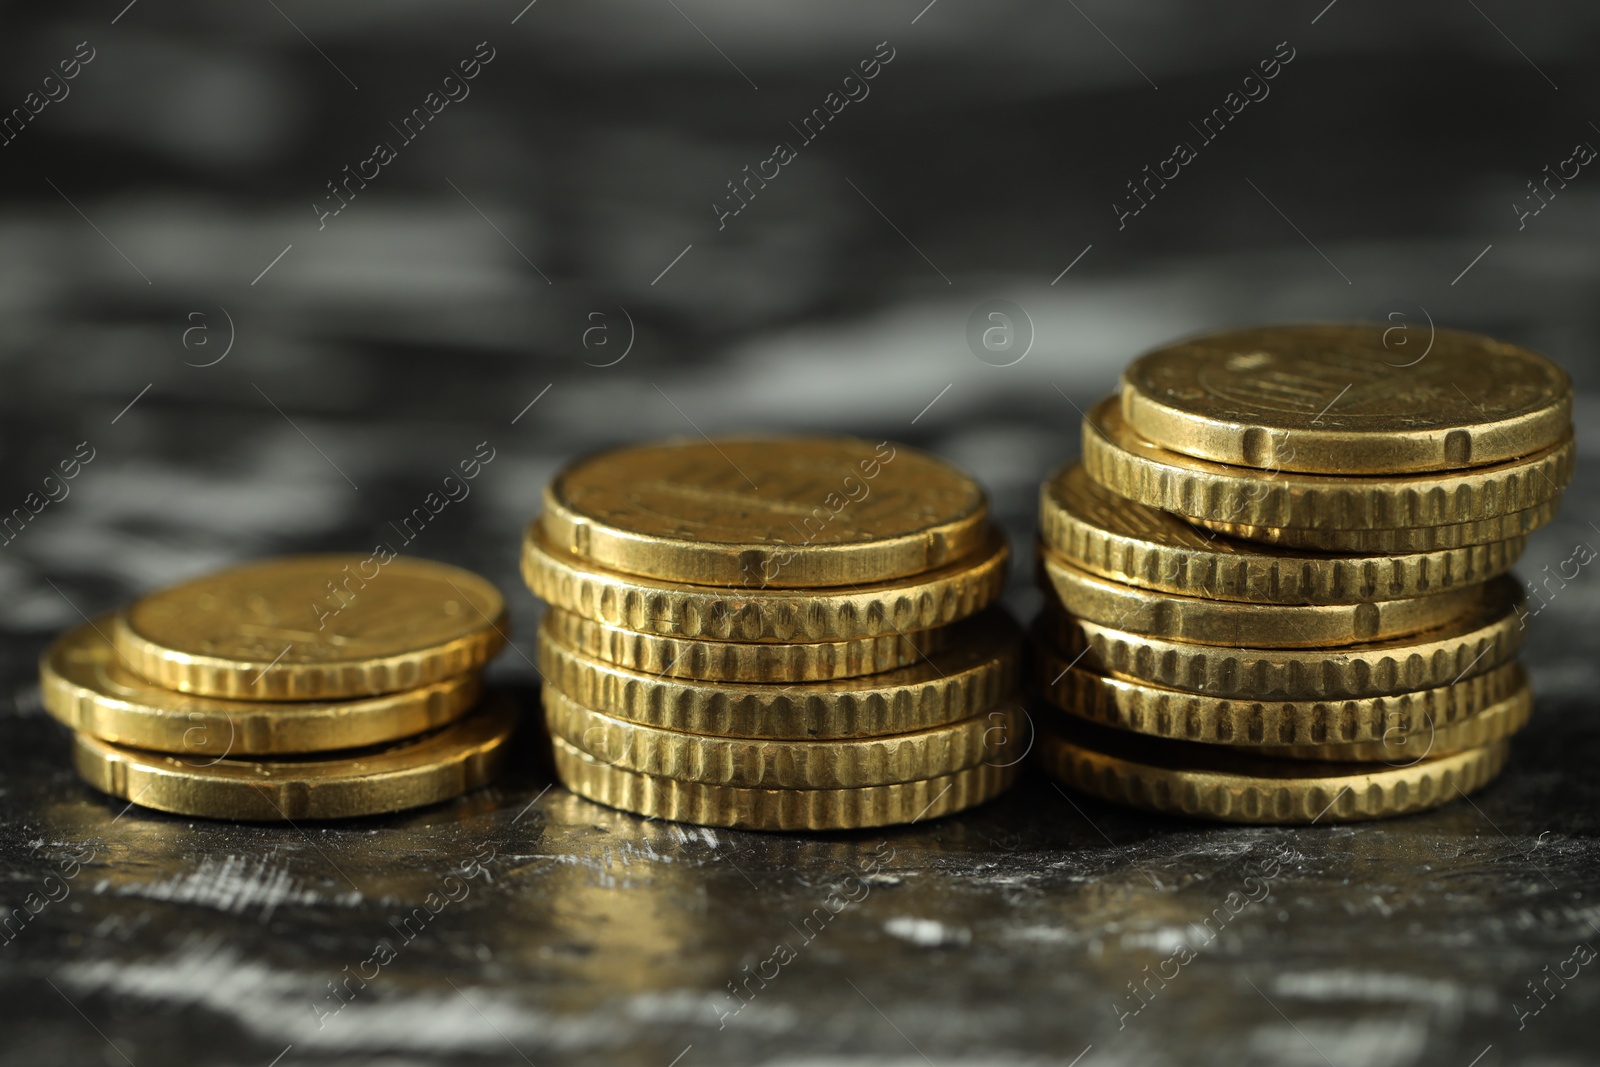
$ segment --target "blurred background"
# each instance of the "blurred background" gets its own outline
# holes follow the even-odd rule
[[[444,511],[409,550],[477,569],[508,590],[518,635],[531,636],[536,606],[516,576],[516,546],[546,477],[575,454],[639,438],[758,431],[839,432],[918,443],[981,478],[1026,562],[1040,478],[1077,455],[1080,416],[1139,351],[1187,333],[1263,321],[1377,319],[1395,326],[1396,352],[1422,352],[1435,325],[1482,331],[1548,353],[1576,380],[1580,465],[1559,522],[1534,536],[1521,570],[1532,575],[1600,534],[1595,435],[1600,368],[1600,172],[1582,159],[1600,145],[1600,8],[1577,1],[1451,0],[1437,3],[958,0],[758,4],[708,0],[507,0],[491,3],[112,0],[6,8],[0,61],[0,513],[19,505],[61,459],[93,452],[77,479],[0,550],[0,656],[19,736],[49,748],[54,796],[82,798],[32,691],[33,661],[51,634],[146,589],[249,557],[297,550],[366,550],[484,441],[495,455],[468,499]],[[1544,609],[1527,653],[1541,699],[1571,698],[1591,713],[1599,606],[1586,575]],[[1592,717],[1553,735],[1537,721],[1522,752],[1594,748]],[[1012,607],[1031,614],[1030,566],[1014,567]],[[532,681],[526,659],[507,654],[495,668],[506,681]],[[30,839],[21,814],[6,829],[11,849]],[[79,1025],[45,989],[51,1013]]]

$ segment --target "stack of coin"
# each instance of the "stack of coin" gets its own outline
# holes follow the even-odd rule
[[[74,730],[74,761],[82,778],[106,793],[152,809],[211,818],[259,821],[349,817],[395,811],[448,800],[487,783],[499,771],[517,716],[504,696],[481,699],[480,671],[504,643],[505,605],[496,587],[470,571],[395,555],[385,547],[373,555],[319,555],[268,560],[231,569],[144,596],[120,613],[91,620],[59,637],[40,659],[44,707]]]
[[[1529,533],[1552,518],[1574,464],[1570,382],[1559,368],[1535,353],[1475,335],[1440,330],[1420,357],[1396,355],[1382,326],[1277,326],[1203,337],[1147,353],[1124,372],[1121,394],[1095,406],[1083,426],[1083,462],[1057,473],[1042,489],[1039,568],[1048,603],[1036,632],[1045,697],[1059,709],[1038,751],[1057,777],[1090,794],[1148,809],[1231,821],[1284,823],[1384,817],[1439,805],[1491,781],[1507,759],[1508,739],[1529,717],[1532,696],[1517,657],[1527,618],[1521,588],[1507,575]]]
[[[543,512],[526,530],[522,570],[530,589],[549,604],[538,635],[543,698],[558,775],[572,791],[602,804],[669,820],[766,830],[839,829],[909,822],[954,812],[994,797],[1014,780],[1019,760],[1018,707],[1012,700],[1020,669],[1021,633],[994,603],[1003,586],[1009,552],[977,483],[947,464],[907,447],[848,439],[787,438],[676,442],[623,449],[580,460],[559,473],[544,490]]]

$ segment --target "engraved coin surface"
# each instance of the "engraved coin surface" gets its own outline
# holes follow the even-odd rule
[[[1057,708],[1094,723],[1147,735],[1205,743],[1257,747],[1264,746],[1351,747],[1417,738],[1475,717],[1527,688],[1525,671],[1514,661],[1444,686],[1374,697],[1291,700],[1211,696],[1096,673],[1077,667],[1045,645],[1038,646],[1040,687],[1045,700]]]
[[[1040,571],[1058,606],[1074,616],[1130,632],[1209,645],[1273,648],[1328,648],[1399,637],[1443,626],[1477,608],[1483,597],[1483,585],[1462,586],[1424,596],[1346,604],[1254,604],[1150,591],[1095,575],[1045,551],[1039,556]]]
[[[557,608],[613,626],[664,636],[752,642],[812,642],[860,638],[932,628],[968,617],[991,604],[1002,593],[1010,554],[1003,533],[992,528],[985,546],[964,559],[912,577],[876,583],[819,589],[712,587],[654,579],[605,570],[551,546],[537,521],[528,528],[523,541],[522,574],[533,593]]]
[[[1501,772],[1510,748],[1506,741],[1401,766],[1273,759],[1233,748],[1135,736],[1074,723],[1060,734],[1042,733],[1037,750],[1042,766],[1064,784],[1102,799],[1155,812],[1228,822],[1262,824],[1303,824],[1383,818],[1438,807],[1482,787]]]
[[[650,817],[706,825],[770,831],[839,830],[921,822],[962,810],[996,797],[1015,782],[1021,766],[983,763],[946,776],[888,785],[838,789],[760,789],[713,785],[649,776],[598,761],[558,736],[552,743],[558,778],[574,793],[598,803]]]
[[[607,569],[678,582],[746,588],[840,586],[883,581],[920,573],[979,551],[987,536],[987,500],[976,482],[947,463],[906,446],[839,438],[688,440],[621,449],[576,461],[546,486],[541,525],[552,546]]]
[[[942,725],[975,715],[1013,693],[1020,679],[1023,651],[1021,630],[1003,609],[996,608],[952,626],[947,647],[900,669],[840,680],[781,685],[757,683],[701,682],[628,669],[587,656],[559,641],[555,622],[541,625],[538,644],[539,668],[548,686],[561,690],[580,704],[632,722],[674,730],[727,737],[805,740],[875,736],[910,732]]]
[[[1272,326],[1195,337],[1147,353],[1129,366],[1123,376],[1122,407],[1130,425],[1140,435],[1163,448],[1222,463],[1269,469],[1336,474],[1385,474],[1459,469],[1505,462],[1549,448],[1567,435],[1571,417],[1571,384],[1567,374],[1545,357],[1520,347],[1462,331],[1439,329],[1425,358],[1401,359],[1384,344],[1386,328],[1381,324]]]
[[[518,716],[512,702],[498,694],[477,711],[437,732],[386,746],[329,754],[261,760],[225,759],[199,766],[178,757],[117,746],[82,733],[74,733],[74,761],[79,774],[91,785],[105,793],[152,809],[208,818],[247,821],[275,821],[348,818],[403,810],[449,800],[486,784],[500,771]]]
[[[1503,576],[1490,582],[1481,606],[1448,627],[1395,639],[1329,649],[1241,648],[1205,645],[1136,634],[1047,610],[1036,622],[1042,636],[1056,652],[1097,673],[1122,676],[1146,683],[1219,697],[1293,701],[1390,696],[1414,690],[1447,686],[1505,663],[1515,656],[1526,638],[1522,590],[1513,579]]]
[[[1576,448],[1570,429],[1559,442],[1533,454],[1502,463],[1460,471],[1420,474],[1351,476],[1258,470],[1200,459],[1164,448],[1135,433],[1125,420],[1116,398],[1111,396],[1092,409],[1082,428],[1083,463],[1090,476],[1115,494],[1195,520],[1255,526],[1329,530],[1374,530],[1480,522],[1535,508],[1558,497],[1571,478]]]
[[[401,739],[440,727],[460,717],[477,701],[481,686],[477,673],[459,675],[413,689],[373,697],[317,702],[247,702],[187,694],[155,685],[133,672],[108,638],[114,620],[108,616],[66,632],[51,645],[40,660],[41,696],[47,710],[66,725],[115,744],[181,754],[193,760],[260,754],[300,753],[354,748]]]
[[[498,589],[472,572],[436,562],[397,556],[317,555],[266,560],[226,570],[141,597],[117,618],[111,635],[131,670],[159,686],[196,694],[248,700],[308,700],[366,696],[421,686],[482,667],[505,643],[506,609]]]
[[[1200,529],[1175,515],[1119,497],[1090,478],[1080,463],[1057,472],[1042,487],[1040,509],[1041,545],[1098,576],[1144,588],[1191,596],[1263,604],[1353,603],[1418,596],[1480,583],[1507,571],[1524,549],[1525,537],[1394,555],[1381,550],[1363,555],[1336,555],[1279,548],[1274,549]]]
[[[724,786],[795,789],[844,788],[894,784],[952,774],[985,761],[1003,762],[1006,744],[1020,736],[1021,706],[1007,703],[962,720],[917,732],[872,738],[814,740],[733,739],[667,730],[624,720],[578,704],[548,685],[541,692],[548,729],[598,761],[652,776]]]

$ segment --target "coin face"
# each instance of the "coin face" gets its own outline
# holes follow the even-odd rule
[[[1566,374],[1550,360],[1523,348],[1462,331],[1437,329],[1425,354],[1385,345],[1389,332],[1382,324],[1274,326],[1202,336],[1159,349],[1136,360],[1123,375],[1122,405],[1127,421],[1139,435],[1166,449],[1217,462],[1268,469],[1337,474],[1401,473],[1465,468],[1507,461],[1547,448],[1564,437],[1571,419],[1571,384]]]
[[[426,683],[481,666],[503,641],[505,605],[496,587],[473,573],[443,564],[391,555],[386,559],[356,555],[316,555],[267,560],[223,571],[140,598],[119,618],[114,639],[135,670],[158,685],[193,693],[248,699],[305,699],[387,692]]]
[[[581,460],[558,475],[545,490],[544,531],[554,546],[604,567],[674,581],[747,587],[807,587],[884,581],[929,570],[978,550],[984,541],[987,504],[980,486],[950,465],[902,445],[831,437],[687,441],[617,450]]]

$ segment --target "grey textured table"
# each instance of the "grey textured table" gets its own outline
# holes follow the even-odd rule
[[[329,825],[251,827],[164,816],[97,795],[73,777],[66,734],[39,709],[33,662],[53,633],[150,588],[235,561],[278,552],[366,549],[484,440],[496,459],[411,547],[493,577],[513,602],[516,641],[491,672],[532,710],[534,602],[515,576],[516,543],[546,477],[572,454],[663,434],[781,428],[894,438],[931,448],[979,475],[1024,557],[1040,478],[1075,455],[1078,418],[1140,349],[1187,332],[1252,321],[1396,316],[1397,341],[1425,346],[1430,322],[1485,331],[1544,350],[1572,370],[1579,392],[1580,471],[1557,523],[1531,539],[1524,578],[1600,539],[1600,468],[1592,438],[1600,389],[1600,180],[1586,171],[1533,204],[1528,187],[1596,134],[1595,12],[1582,4],[1232,5],[1204,14],[1181,5],[833,5],[802,15],[726,3],[229,7],[144,3],[5,16],[5,108],[88,39],[96,56],[0,150],[0,514],[87,440],[95,459],[0,552],[0,1064],[793,1064],[1424,1064],[1448,1067],[1596,1063],[1600,968],[1578,946],[1599,943],[1600,620],[1593,567],[1560,588],[1535,619],[1527,654],[1539,702],[1502,779],[1467,802],[1383,824],[1248,830],[1149,817],[1064,793],[1038,774],[980,811],[887,832],[780,836],[693,829],[617,814],[553,787],[532,731],[505,781],[461,801],[410,814]],[[871,84],[733,217],[726,189],[885,39],[896,53]],[[496,58],[334,217],[328,189],[482,41]],[[1287,41],[1295,58],[1134,215],[1127,185],[1171,150]],[[968,321],[993,298],[1025,308],[1034,347],[1011,367],[968,350]],[[1007,600],[1021,618],[1038,607],[1022,565]]]

